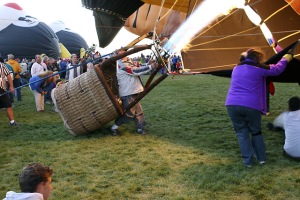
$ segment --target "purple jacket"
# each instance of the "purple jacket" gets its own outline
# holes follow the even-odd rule
[[[231,78],[231,82],[226,101],[225,106],[243,106],[258,110],[264,114],[267,112],[266,103],[266,77],[271,76],[276,76],[283,72],[287,65],[288,61],[283,57],[276,65],[270,65],[270,69],[265,69],[261,68],[251,65],[246,64],[242,65],[237,65],[233,70]]]

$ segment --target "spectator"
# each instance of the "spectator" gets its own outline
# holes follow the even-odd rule
[[[0,63],[4,63],[5,65],[8,69],[10,73],[10,75],[13,81],[14,77],[14,72],[12,66],[7,63],[5,63],[3,58],[1,56],[0,58]],[[10,92],[8,93],[11,104],[13,105],[14,101],[14,94]],[[6,90],[8,91],[10,90],[10,86],[8,81],[6,77],[7,82],[7,86]]]
[[[21,193],[13,192],[15,191],[10,191],[6,193],[6,198],[3,199],[5,200],[48,200],[51,194],[52,188],[53,190],[51,183],[52,183],[52,179],[51,177],[53,173],[53,170],[47,166],[44,165],[40,163],[31,163],[26,166],[21,172],[18,177],[19,181],[19,185],[21,190]]]
[[[82,65],[77,65],[78,63],[77,56],[76,54],[72,54],[71,57],[71,63],[67,65],[67,68],[66,77],[65,77],[67,81],[70,81],[79,76],[83,73],[83,69]],[[76,66],[78,67],[75,67]]]
[[[36,62],[32,65],[31,70],[31,76],[36,76],[40,74],[42,72],[47,70],[47,66],[46,68],[42,63],[42,60],[41,55],[37,54],[35,57]]]
[[[16,91],[17,101],[21,101],[22,100],[21,97],[21,89],[17,87],[20,87],[21,85],[21,79],[20,74],[22,71],[20,64],[15,60],[14,61],[14,56],[13,54],[9,54],[8,56],[8,60],[7,63],[11,65],[13,68],[15,76],[13,80],[13,84],[15,89],[16,87]]]
[[[54,72],[58,71],[58,67],[57,63],[54,58],[50,57],[49,56],[48,61],[47,69]]]
[[[38,75],[34,76],[31,77],[29,81],[30,85],[30,89],[31,89],[33,93],[35,98],[36,108],[38,112],[44,112],[44,96],[47,92],[46,89],[50,84],[54,82],[54,77],[50,75],[54,74],[53,73],[52,71],[44,71],[46,72],[42,72]],[[49,78],[45,78],[45,77],[47,77]],[[48,77],[49,75],[50,77]]]
[[[52,91],[54,87],[55,89],[55,84],[54,82],[50,84],[49,85],[46,89],[45,87],[46,94],[44,96],[44,102],[47,104],[52,104],[53,102],[51,96],[51,91]],[[57,72],[58,72],[58,67],[56,62],[54,58],[50,57],[49,57],[46,62],[47,64],[47,70],[53,71],[54,73]],[[57,74],[55,77],[56,80],[56,78],[60,78],[60,77],[58,73]],[[45,58],[44,56],[43,58]]]
[[[27,69],[29,73],[31,73],[31,69],[33,64],[35,63],[35,59],[32,59],[31,62],[28,63]]]
[[[21,74],[27,73],[27,67],[28,69],[27,64],[28,63],[22,62],[20,64],[22,72],[21,70]]]
[[[126,108],[129,104],[135,100],[139,93],[143,91],[144,89],[139,76],[150,72],[154,65],[151,66],[149,65],[137,67],[126,57],[125,57],[117,61],[117,76],[119,87],[119,95],[121,99],[123,107]],[[144,132],[145,120],[144,115],[141,104],[138,101],[131,109],[124,114],[124,116],[120,117],[115,120],[115,124],[111,128],[112,135],[114,136],[118,135],[118,127],[124,123],[131,121],[129,120],[134,120],[137,130],[138,134],[146,134],[145,130]],[[125,52],[124,50],[120,50],[117,54],[121,54]]]
[[[65,78],[66,76],[66,71],[65,71],[67,68],[68,63],[68,59],[66,58],[64,58],[60,63],[60,67],[59,72],[60,70],[60,76],[61,78]]]
[[[48,65],[49,57],[45,55],[43,55],[42,58],[42,62],[41,63],[44,69],[45,70],[43,71],[48,70]]]
[[[63,81],[61,79],[57,79],[55,82],[55,87],[51,92],[51,97],[55,102],[54,96],[54,92],[55,88],[58,88],[62,86],[63,85]],[[53,110],[57,112],[59,112],[59,111],[55,105],[54,104]]]
[[[175,55],[174,54],[171,60],[172,62],[171,68],[171,72],[175,71],[176,70],[176,66],[178,61],[178,57]]]
[[[7,81],[8,81],[10,88],[9,86],[10,91],[13,95],[14,91],[14,89],[13,82],[8,69],[4,64],[5,63],[0,62],[0,108],[6,108],[6,112],[8,117],[10,121],[10,125],[15,126],[17,126],[16,121],[15,123],[14,118],[12,106],[8,95],[6,91],[7,85]]]
[[[232,73],[231,82],[226,101],[227,112],[231,120],[238,139],[238,141],[243,159],[243,164],[247,167],[252,167],[254,153],[259,164],[264,164],[266,161],[265,145],[261,129],[261,113],[266,114],[267,111],[266,106],[266,83],[265,78],[269,76],[276,76],[284,71],[288,63],[292,58],[292,54],[287,54],[276,64],[266,65],[262,64],[264,54],[254,49],[251,49],[241,54],[240,63],[233,69]]]
[[[274,120],[273,125],[272,123],[268,123],[268,127],[272,130],[276,130],[280,129],[285,131],[285,142],[283,147],[284,151],[284,154],[290,157],[295,159],[300,160],[300,98],[296,96],[291,98],[290,98],[288,102],[288,111],[286,111],[282,113]]]

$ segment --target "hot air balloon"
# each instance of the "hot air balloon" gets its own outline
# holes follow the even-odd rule
[[[297,41],[300,37],[300,25],[298,22],[300,19],[299,11],[300,7],[299,1],[288,1],[280,0],[276,1],[266,0],[262,1],[253,0],[249,1],[245,1],[246,5],[245,7],[233,9],[229,14],[219,17],[198,33],[192,40],[189,47],[183,54],[183,58],[186,66],[195,71],[203,72],[218,71],[226,69],[231,69],[237,64],[240,53],[251,47],[260,49],[265,53],[266,58],[271,57],[280,49],[272,48],[275,46],[284,48]],[[295,49],[295,58],[298,58],[299,49]],[[258,20],[250,19],[257,14]],[[192,12],[191,10],[188,13],[189,16]],[[252,11],[252,15],[248,14]],[[268,29],[265,31],[266,26]],[[201,6],[201,2],[198,4]]]
[[[67,28],[66,29],[66,25],[61,21],[58,21],[54,22],[49,25],[58,37],[60,43],[62,43],[65,48],[72,54],[74,53],[78,55],[80,54],[80,52],[81,48],[88,49],[88,46],[86,42],[83,37],[82,37],[77,33],[74,32]]]
[[[278,1],[266,0],[262,1],[258,0],[238,0],[239,7],[234,7],[226,13],[221,13],[206,24],[189,40],[189,46],[182,51],[182,55],[184,66],[194,72],[199,72],[204,73],[231,69],[237,64],[239,56],[242,52],[251,47],[261,49],[265,54],[267,58],[271,57],[279,51],[279,47],[284,48],[296,41],[300,38],[299,9],[299,0],[276,0]],[[202,0],[198,1],[190,0],[179,0],[175,1],[171,0],[158,1],[154,0],[141,0],[139,1],[131,1],[132,7],[141,7],[145,3],[169,9],[187,14],[187,20],[194,14],[198,7],[203,7],[204,3],[210,2],[214,3],[204,11],[193,25],[193,28],[197,28],[203,19],[206,19],[209,13],[234,1],[220,1]],[[87,1],[82,0],[83,4],[90,8],[96,10],[93,12],[108,12],[114,10],[111,15],[120,15],[122,9],[121,5],[111,4],[104,1],[100,4],[94,3],[97,1]],[[137,10],[132,16],[126,18],[132,22],[125,25],[133,26],[135,21],[139,20],[138,15],[145,18],[145,14],[140,14],[141,10]],[[164,14],[160,10],[156,19],[159,20]],[[295,60],[299,55],[299,51],[296,47],[295,54]],[[141,35],[138,31],[130,28],[128,30]],[[102,25],[96,21],[96,26],[100,28]],[[146,11],[146,16],[150,13]],[[107,7],[109,4],[112,8]]]
[[[139,0],[124,0],[120,1],[114,0],[103,0],[99,1],[95,0],[82,0],[83,6],[87,8],[92,10],[95,18],[95,23],[99,42],[99,46],[104,48],[110,43],[124,25],[126,19],[133,13],[142,5],[145,4]]]
[[[54,58],[60,57],[60,48],[57,36],[55,34],[49,26],[35,18],[27,15],[25,11],[17,4],[13,3],[9,3],[0,7],[0,47],[1,45],[0,53],[3,55],[14,54],[15,57],[24,58],[34,58],[35,55],[43,53]]]

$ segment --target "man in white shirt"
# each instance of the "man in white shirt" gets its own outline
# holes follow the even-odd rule
[[[117,61],[116,65],[117,77],[119,89],[119,95],[122,101],[123,108],[126,108],[130,103],[134,101],[139,94],[145,90],[139,76],[146,74],[156,67],[154,63],[151,65],[146,65],[138,67],[133,64],[129,58],[124,57]],[[145,123],[146,124],[142,107],[139,101],[133,107],[122,116],[115,120],[115,124],[111,127],[111,131],[113,136],[118,136],[118,127],[123,124],[133,120],[135,123],[138,133],[143,135],[147,133],[144,130]],[[125,50],[121,50],[117,53],[120,54],[125,53]]]
[[[66,79],[66,81],[70,81],[79,76],[83,73],[83,67],[80,65],[78,65],[77,55],[76,54],[72,54],[71,57],[71,63],[67,65]],[[78,67],[75,67],[76,66]]]
[[[284,112],[279,115],[274,121],[273,124],[269,123],[268,126],[271,130],[276,130],[280,128],[284,129],[285,133],[285,140],[284,147],[283,145],[285,155],[295,158],[300,160],[300,98],[296,96],[291,98],[290,98],[288,102],[289,107],[289,111]]]
[[[35,57],[36,62],[32,65],[31,70],[31,76],[35,76],[40,74],[42,72],[47,70],[47,68],[42,62],[42,60],[41,55],[37,54]]]

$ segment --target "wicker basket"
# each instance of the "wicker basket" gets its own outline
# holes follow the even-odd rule
[[[96,66],[95,69],[85,73],[58,88],[55,88],[52,93],[52,98],[57,110],[62,118],[66,127],[72,135],[80,135],[89,133],[98,129],[104,125],[115,119],[122,114],[122,110],[106,80],[103,75],[101,70]]]

